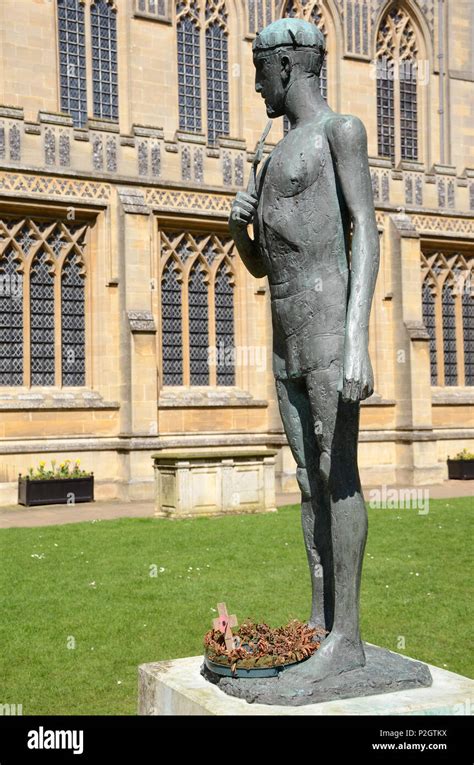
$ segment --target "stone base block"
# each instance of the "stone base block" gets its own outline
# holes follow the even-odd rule
[[[354,698],[348,698],[296,706],[272,705],[256,703],[250,704],[243,699],[229,696],[201,675],[203,656],[197,656],[169,661],[145,664],[139,667],[139,702],[138,713],[142,715],[322,715],[471,715],[474,709],[474,681],[460,675],[427,664],[433,681],[430,687],[384,693]]]
[[[259,448],[240,450],[221,449],[217,450],[165,450],[153,455],[156,487],[156,517],[179,518],[197,516],[219,515],[228,513],[259,512],[275,511],[275,451]]]

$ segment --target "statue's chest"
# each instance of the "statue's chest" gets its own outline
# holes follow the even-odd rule
[[[275,202],[296,196],[310,189],[318,179],[328,160],[327,149],[320,134],[303,143],[301,141],[287,144],[283,143],[274,150],[269,160],[269,164],[264,183],[263,193],[268,202]]]

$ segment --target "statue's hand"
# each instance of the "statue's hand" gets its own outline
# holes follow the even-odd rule
[[[257,197],[246,192],[238,192],[232,205],[229,221],[229,226],[230,230],[246,230],[247,226],[252,223],[256,210],[258,202]]]
[[[368,398],[373,392],[374,386],[373,372],[366,341],[363,337],[357,341],[350,341],[346,340],[344,354],[344,361],[342,382],[340,387],[343,400],[349,402],[356,402]]]

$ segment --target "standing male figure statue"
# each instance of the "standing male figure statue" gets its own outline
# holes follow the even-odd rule
[[[358,118],[333,112],[321,95],[319,77],[325,54],[324,36],[314,24],[294,18],[276,21],[257,34],[253,47],[257,91],[264,98],[269,118],[287,116],[291,128],[269,156],[257,177],[255,193],[237,193],[228,224],[240,255],[249,272],[256,277],[269,277],[273,328],[273,367],[282,422],[297,466],[297,478],[302,496],[302,524],[312,583],[311,625],[323,627],[330,633],[317,652],[291,672],[303,671],[315,680],[364,666],[365,658],[359,627],[359,594],[362,563],[367,533],[367,517],[358,474],[357,449],[360,401],[373,393],[373,375],[368,352],[368,325],[379,260],[379,241],[375,216],[364,126]],[[246,229],[251,222],[254,227],[254,240]]]

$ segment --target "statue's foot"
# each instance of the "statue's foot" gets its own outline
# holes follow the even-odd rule
[[[308,659],[290,670],[294,673],[301,673],[314,683],[329,676],[343,673],[365,665],[365,655],[360,639],[355,642],[350,640],[343,635],[332,632],[322,643],[320,648]]]

